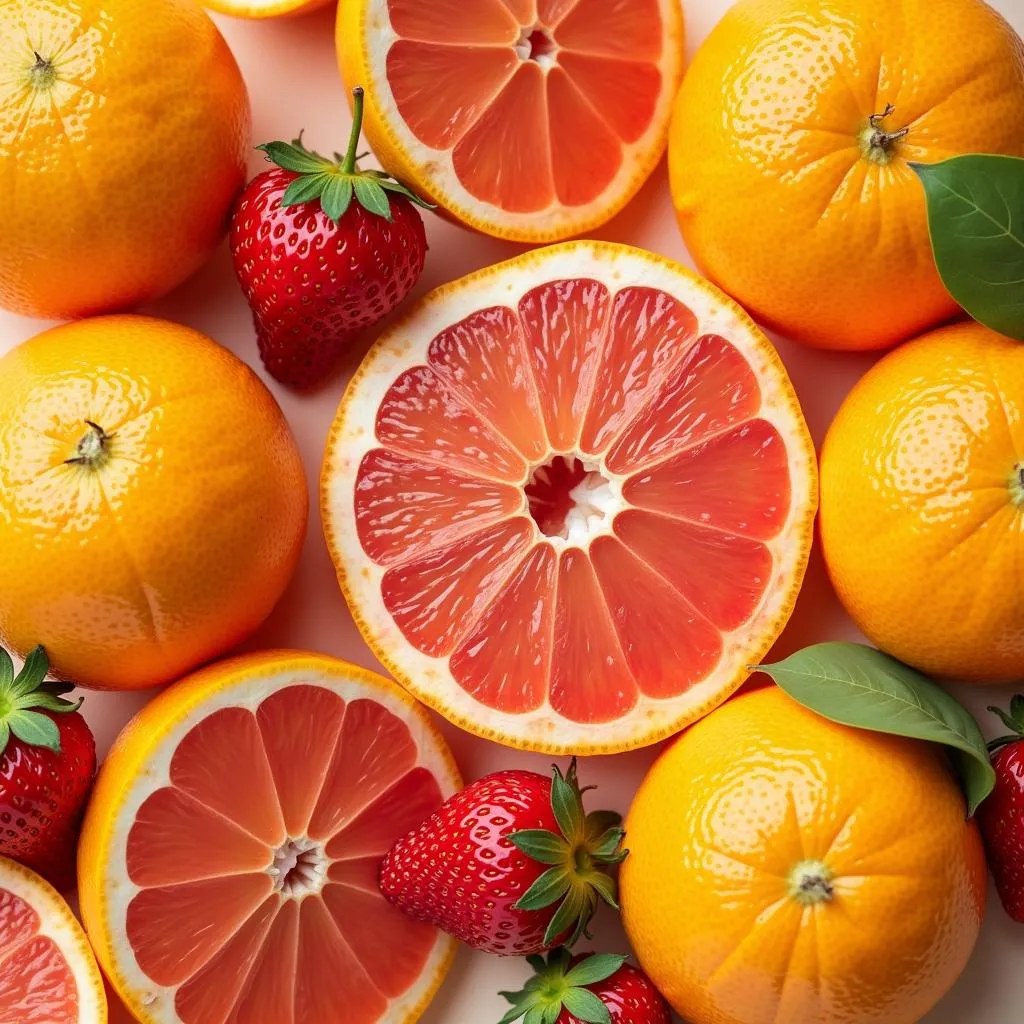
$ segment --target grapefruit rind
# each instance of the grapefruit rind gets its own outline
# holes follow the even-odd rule
[[[295,16],[323,8],[329,4],[331,0],[202,0],[204,6],[213,11],[235,17],[257,19]]]
[[[348,91],[362,85],[365,95],[364,132],[376,156],[392,175],[411,186],[459,221],[491,236],[537,244],[555,242],[585,233],[604,224],[624,208],[652,173],[666,149],[672,108],[684,71],[684,22],[679,0],[659,0],[664,29],[660,67],[662,87],[649,127],[634,142],[623,145],[621,166],[611,183],[591,202],[578,206],[564,206],[555,201],[546,209],[528,212],[512,212],[472,195],[461,183],[454,169],[453,150],[434,149],[415,137],[399,110],[385,73],[388,52],[400,37],[392,27],[387,0],[340,0],[337,23],[337,43],[342,72]]]
[[[38,935],[49,938],[62,952],[75,980],[79,1001],[77,1024],[106,1024],[108,1017],[103,980],[95,957],[81,926],[66,903],[56,890],[40,877],[16,862],[0,857],[0,889],[8,891],[31,907],[39,917]]]
[[[673,734],[719,705],[747,679],[750,668],[766,655],[792,613],[810,554],[818,494],[816,452],[786,370],[772,344],[743,310],[716,287],[672,260],[619,243],[572,241],[532,251],[437,288],[377,340],[350,381],[329,434],[321,478],[321,511],[325,535],[350,611],[366,643],[392,675],[418,699],[467,732],[513,747],[551,754],[610,754],[649,745]],[[757,416],[776,427],[787,446],[792,494],[786,522],[775,538],[765,542],[773,557],[773,574],[757,612],[736,630],[723,633],[724,650],[716,670],[678,697],[665,700],[643,697],[629,714],[613,722],[577,723],[555,713],[547,702],[539,710],[508,714],[479,703],[451,677],[446,660],[425,655],[406,639],[385,605],[381,585],[386,568],[371,561],[361,547],[355,518],[354,485],[364,455],[380,444],[373,431],[379,405],[397,376],[408,368],[425,362],[428,346],[435,335],[478,310],[503,303],[513,306],[531,288],[564,278],[592,278],[614,289],[640,284],[678,296],[697,317],[698,335],[721,334],[744,355],[759,381],[763,400]],[[535,537],[563,550],[566,543],[537,533]],[[529,516],[525,497],[519,514]]]
[[[143,802],[156,790],[170,784],[170,762],[181,740],[199,723],[218,710],[239,707],[254,711],[269,696],[291,685],[312,684],[328,688],[344,699],[372,698],[407,724],[420,756],[418,763],[433,772],[445,800],[463,787],[461,777],[447,745],[423,708],[398,686],[382,676],[337,659],[296,651],[277,651],[239,657],[209,666],[167,689],[145,707],[119,736],[102,767],[83,827],[79,853],[79,891],[83,921],[102,968],[122,1000],[141,1024],[181,1024],[175,1006],[176,987],[159,987],[141,970],[126,938],[125,926],[128,904],[142,890],[128,879],[127,862],[128,835]],[[457,942],[441,931],[419,981],[389,1005],[386,1024],[411,1024],[419,1018],[443,981],[455,956]]]

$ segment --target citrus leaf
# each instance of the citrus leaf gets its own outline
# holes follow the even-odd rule
[[[775,664],[755,666],[767,674],[794,700],[828,719],[849,726],[938,743],[949,748],[965,791],[970,817],[995,786],[995,774],[988,757],[984,739],[975,719],[948,693],[931,680],[893,658],[867,645],[830,641],[808,647]]]
[[[565,839],[549,831],[541,829],[527,829],[508,835],[509,841],[528,857],[541,863],[554,865],[567,863],[570,853],[570,847]]]
[[[348,176],[333,176],[323,190],[321,197],[321,207],[324,213],[328,218],[337,223],[350,207],[353,195],[354,187],[353,177]]]
[[[11,713],[6,720],[13,735],[26,744],[49,749],[55,753],[60,753],[60,737],[58,728],[55,722],[47,716],[33,711],[18,710]]]
[[[594,954],[579,963],[568,972],[565,977],[566,984],[576,987],[591,985],[611,977],[625,962],[627,957],[619,955],[607,954]]]
[[[566,893],[570,887],[570,877],[566,867],[553,867],[541,874],[519,900],[514,904],[514,908],[520,910],[538,910],[550,906]]]
[[[611,1024],[611,1018],[609,1010],[597,995],[584,988],[571,988],[563,994],[562,999],[564,1007],[579,1020],[591,1024]]]
[[[1009,337],[1024,341],[1024,158],[989,154],[967,154],[933,164],[911,164],[925,190],[932,247],[939,273],[948,292],[975,320]]]
[[[319,198],[333,176],[326,173],[305,174],[291,181],[281,198],[281,205],[286,208],[304,203]]]
[[[390,202],[385,191],[377,180],[358,175],[352,179],[356,198],[360,204],[368,211],[391,221],[392,217]]]

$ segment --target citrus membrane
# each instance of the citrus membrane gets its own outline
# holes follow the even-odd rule
[[[83,832],[80,877],[84,920],[109,977],[132,1012],[144,1024],[393,1024],[416,1020],[447,971],[454,945],[449,936],[408,918],[385,901],[377,886],[378,863],[393,843],[437,809],[460,785],[456,767],[423,710],[390,681],[345,663],[314,655],[279,653],[250,656],[215,665],[170,688],[144,709],[117,742],[101,773]]]
[[[342,588],[364,637],[390,671],[418,697],[467,730],[516,746],[553,752],[607,753],[656,741],[712,708],[737,688],[775,639],[792,609],[807,561],[816,502],[815,454],[793,390],[773,347],[738,307],[712,286],[670,261],[626,246],[578,241],[533,252],[440,288],[379,339],[351,381],[331,431],[322,476],[322,514]]]

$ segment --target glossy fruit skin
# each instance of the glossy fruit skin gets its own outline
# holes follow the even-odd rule
[[[277,166],[254,177],[239,200],[232,220],[231,251],[237,276],[253,312],[260,353],[269,372],[282,383],[299,388],[315,385],[331,373],[358,333],[380,321],[406,297],[423,271],[427,247],[423,220],[413,204],[403,196],[389,195],[392,221],[368,211],[354,200],[337,225],[328,218],[316,201],[285,208],[280,202],[289,184],[299,175]]]
[[[911,1024],[920,1020],[957,979],[975,946],[985,906],[986,868],[978,827],[966,819],[965,799],[938,746],[837,725],[799,706],[774,685],[737,697],[685,731],[654,765],[638,791],[625,825],[632,853],[621,869],[623,923],[642,967],[680,1015],[691,1024],[772,1024],[775,1020],[808,1024]],[[820,859],[832,873],[833,898],[805,908],[790,895],[788,877],[796,864]]]
[[[1024,674],[1024,607],[1018,590],[1024,555],[1024,490],[1019,482],[1024,449],[1024,347],[977,324],[962,323],[932,332],[906,345],[876,364],[850,392],[827,434],[821,457],[821,539],[825,560],[838,595],[860,628],[882,649],[925,672],[972,681],[1020,679]]]
[[[0,47],[11,70],[0,85],[0,122],[9,127],[0,146],[0,177],[9,184],[0,195],[0,221],[6,241],[0,252],[0,306],[23,315],[51,318],[70,318],[129,308],[161,296],[180,284],[203,264],[224,236],[232,203],[244,184],[251,137],[247,91],[234,58],[209,16],[196,4],[182,0],[82,0],[57,6],[46,0],[0,5]],[[49,73],[34,72],[34,49],[53,64],[54,80],[46,86]]]
[[[415,831],[394,845],[381,863],[380,884],[385,897],[414,918],[432,923],[471,947],[498,955],[527,956],[549,948],[542,940],[554,908],[525,912],[512,907],[547,868],[519,851],[507,838],[510,833],[526,829],[559,830],[551,807],[551,779],[533,772],[510,769],[485,776],[455,795]],[[453,900],[451,893],[464,894]]]
[[[585,987],[599,997],[609,1011],[612,1024],[671,1024],[671,1012],[667,1003],[644,973],[627,962],[606,980]],[[578,1018],[563,1008],[555,1024],[580,1024]],[[585,955],[573,957],[572,966],[585,959]]]
[[[15,860],[39,874],[62,892],[74,887],[78,834],[97,766],[95,739],[80,713],[56,714],[39,711],[57,723],[60,737],[60,754],[39,746],[29,746],[12,736],[0,758],[0,855]]]
[[[992,758],[997,780],[995,790],[979,808],[978,819],[985,842],[989,866],[1001,901],[1007,913],[1014,921],[1024,924],[1024,741],[1017,741],[1001,748]]]
[[[797,340],[820,348],[857,350],[889,347],[952,316],[958,309],[940,282],[930,250],[923,190],[909,162],[931,163],[972,151],[1024,156],[1024,44],[1006,21],[982,0],[739,0],[715,27],[692,62],[677,100],[668,142],[671,189],[684,239],[700,269],[744,305],[760,321]],[[909,125],[907,137],[893,143],[882,163],[867,159],[860,143],[870,118],[891,103],[896,109],[882,124],[891,132]]]
[[[282,412],[265,386],[245,364],[198,331],[152,318],[114,315],[67,325],[37,335],[0,359],[0,570],[0,638],[21,655],[38,642],[46,646],[54,676],[99,689],[140,689],[166,683],[242,641],[265,619],[285,589],[301,553],[309,498],[300,456]],[[92,420],[112,434],[107,461],[92,467],[67,463],[88,431],[85,420]]]

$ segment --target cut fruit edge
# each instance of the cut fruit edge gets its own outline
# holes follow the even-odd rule
[[[280,650],[235,657],[202,669],[168,688],[142,709],[115,742],[99,774],[83,827],[79,855],[79,892],[83,921],[104,972],[131,1013],[143,1024],[180,1024],[174,996],[191,979],[172,986],[160,986],[141,968],[127,934],[129,903],[145,889],[131,881],[128,868],[129,835],[143,805],[156,791],[171,786],[171,762],[180,744],[199,724],[221,710],[242,708],[253,713],[266,699],[290,687],[309,685],[329,690],[347,702],[369,698],[406,725],[417,750],[416,768],[426,768],[436,780],[442,802],[463,787],[461,776],[447,745],[425,709],[392,680],[341,660],[304,651]],[[410,1024],[420,1018],[447,974],[458,946],[455,940],[438,929],[433,947],[417,982],[391,1001],[382,1020],[392,1024]],[[383,794],[377,794],[368,806],[373,807]]]
[[[74,978],[79,1000],[79,1010],[76,1024],[106,1024],[108,1013],[104,984],[95,956],[84,931],[68,905],[55,889],[40,877],[16,862],[0,857],[0,892],[6,891],[30,907],[40,919],[35,935],[51,940],[63,956]],[[0,962],[0,973],[4,972],[4,963],[17,947],[5,950]],[[5,945],[0,935],[0,949]]]
[[[446,149],[434,148],[416,136],[401,113],[387,74],[388,56],[394,44],[402,39],[392,25],[388,0],[343,0],[339,5],[336,34],[341,68],[351,103],[351,89],[361,85],[365,93],[364,134],[387,171],[438,205],[440,211],[490,236],[537,244],[557,242],[596,229],[621,211],[648,179],[665,153],[672,107],[684,72],[684,21],[679,0],[655,0],[662,19],[662,51],[656,63],[662,84],[649,123],[638,139],[621,141],[621,163],[613,178],[594,199],[579,205],[562,204],[556,197],[548,207],[526,212],[511,211],[471,193],[461,182],[454,163],[455,144]],[[587,99],[582,98],[588,112],[608,131],[608,125]],[[473,124],[482,119],[500,94],[491,97]],[[568,14],[576,3],[560,6]],[[514,14],[514,4],[506,4],[507,13]],[[482,51],[495,48],[490,44],[477,48]],[[588,51],[580,51],[584,57],[595,56]],[[523,25],[524,39],[530,26]]]
[[[281,17],[292,17],[308,13],[326,7],[332,0],[202,0],[202,5],[212,11],[234,17],[253,19],[259,19]]]
[[[343,592],[362,637],[388,671],[414,695],[466,731],[513,747],[551,754],[608,754],[650,745],[676,732],[723,702],[750,676],[748,666],[761,662],[787,622],[795,604],[810,554],[818,494],[816,452],[786,370],[770,341],[739,306],[716,287],[672,260],[618,243],[574,241],[536,250],[437,288],[377,340],[350,382],[329,435],[321,478],[321,510],[325,534]],[[643,696],[627,715],[607,722],[575,722],[555,712],[547,701],[537,710],[510,714],[479,702],[454,680],[445,658],[432,657],[413,646],[395,622],[383,599],[382,582],[388,567],[372,561],[362,548],[355,515],[354,486],[365,454],[383,445],[375,435],[376,411],[400,373],[426,362],[426,351],[436,335],[475,312],[505,303],[513,307],[528,290],[560,279],[594,279],[614,290],[636,285],[664,291],[682,301],[697,318],[697,337],[719,334],[740,352],[758,379],[762,401],[756,417],[771,424],[785,442],[792,493],[785,523],[776,536],[763,542],[772,554],[772,575],[752,616],[731,632],[722,630],[724,647],[714,672],[677,696],[662,700]],[[547,540],[563,552],[566,544],[535,531],[532,543]],[[522,507],[510,516],[527,516],[525,496]]]

